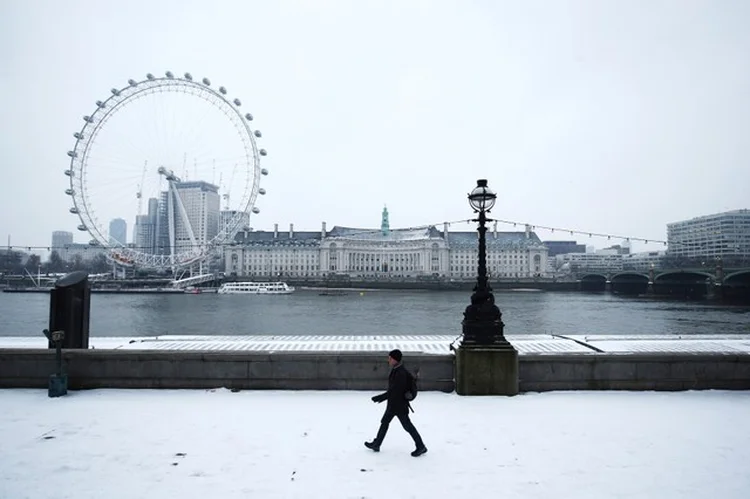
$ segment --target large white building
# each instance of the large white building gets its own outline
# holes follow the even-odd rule
[[[184,207],[191,230],[192,229],[196,244],[200,246],[215,238],[219,230],[220,204],[220,197],[218,193],[218,187],[203,181],[192,181],[188,182],[181,182],[175,185],[175,189]],[[192,244],[188,228],[179,213],[175,213],[175,246],[179,248],[190,247]]]
[[[667,224],[668,251],[669,257],[678,257],[690,259],[740,258],[750,258],[750,210],[742,209],[698,217],[688,220]]]
[[[614,250],[600,250],[593,253],[568,253],[555,256],[555,266],[559,274],[578,274],[587,272],[602,273],[606,274],[608,273],[619,272],[623,270],[623,255]]]
[[[652,268],[657,269],[663,268],[666,255],[666,251],[651,251],[647,252],[642,252],[623,255],[622,259],[623,271],[635,271],[644,272],[648,271]]]
[[[230,275],[264,278],[312,278],[334,275],[365,279],[410,278],[424,276],[436,276],[460,279],[474,279],[477,274],[478,232],[448,232],[448,224],[444,224],[442,231],[433,226],[423,228],[390,230],[388,222],[388,212],[384,209],[381,229],[361,229],[335,226],[328,232],[324,222],[319,232],[295,232],[292,224],[287,232],[280,232],[276,224],[273,231],[243,231],[237,234],[234,244],[225,247],[225,272]],[[527,226],[525,232],[501,232],[491,229],[486,233],[488,273],[492,279],[543,277],[547,274],[547,248]]]

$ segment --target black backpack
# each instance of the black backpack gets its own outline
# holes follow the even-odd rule
[[[416,371],[416,376],[410,372],[411,371],[406,370],[407,376],[407,390],[405,394],[406,401],[413,401],[417,397],[418,393],[418,382],[419,370]]]

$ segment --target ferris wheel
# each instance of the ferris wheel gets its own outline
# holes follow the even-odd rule
[[[65,192],[74,202],[69,211],[80,218],[78,229],[92,235],[91,245],[106,248],[109,258],[120,264],[160,269],[184,267],[204,259],[248,224],[250,213],[260,213],[255,204],[258,196],[266,193],[260,186],[260,177],[269,173],[260,166],[260,158],[268,153],[256,144],[262,133],[251,128],[252,115],[241,111],[242,101],[229,96],[226,87],[213,88],[208,77],[196,81],[189,72],[181,77],[167,71],[162,78],[148,73],[145,80],[130,79],[124,88],[112,88],[107,99],[97,101],[93,112],[83,117],[84,125],[75,135],[75,146],[68,153],[71,167],[65,171],[71,185]]]

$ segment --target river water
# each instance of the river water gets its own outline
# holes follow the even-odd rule
[[[314,290],[299,290],[291,295],[266,296],[201,294],[126,295],[122,294],[91,294],[90,336],[150,336],[164,334],[245,335],[271,334],[278,335],[334,334],[340,335],[423,334],[460,334],[463,309],[469,304],[469,293],[448,291],[396,291],[384,290],[348,291],[342,296],[325,296]],[[499,291],[495,293],[497,303],[502,310],[506,334],[750,334],[750,307],[737,307],[704,302],[663,301],[615,296],[607,293]],[[36,293],[0,293],[0,336],[42,336],[42,330],[48,326],[49,295]]]

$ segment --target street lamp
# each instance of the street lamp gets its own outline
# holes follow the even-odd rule
[[[496,304],[488,281],[486,263],[486,222],[491,220],[486,217],[494,205],[497,197],[495,193],[487,187],[487,179],[479,179],[476,186],[468,196],[469,202],[474,212],[478,214],[478,218],[471,220],[479,223],[478,273],[477,280],[471,299],[471,303],[465,310],[462,325],[463,336],[461,347],[466,348],[476,347],[483,348],[512,348],[505,338],[503,332],[504,325],[501,319],[502,314]]]

